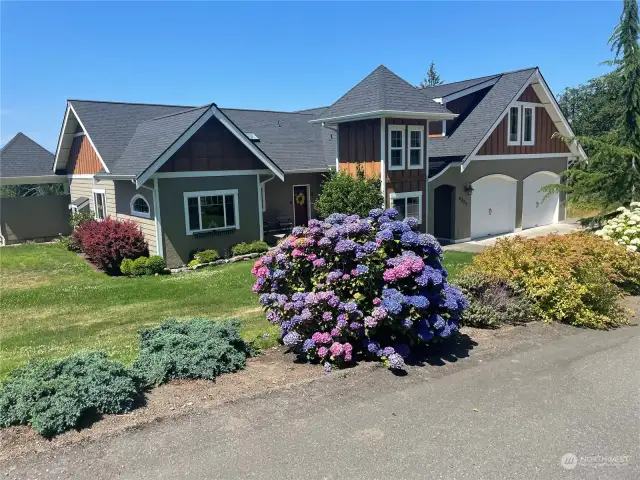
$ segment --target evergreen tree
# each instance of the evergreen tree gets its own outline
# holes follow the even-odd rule
[[[427,74],[422,82],[420,83],[419,88],[427,88],[427,87],[440,85],[444,83],[441,79],[435,68],[435,64],[432,60]]]

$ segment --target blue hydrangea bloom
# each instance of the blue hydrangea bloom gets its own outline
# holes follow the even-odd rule
[[[369,344],[368,342],[367,348],[370,353],[376,353],[380,348],[378,343],[374,342],[370,342]]]
[[[399,369],[403,369],[405,365],[402,356],[396,353],[389,355],[387,359],[389,363],[389,368],[398,370]]]
[[[376,235],[376,239],[378,240],[385,241],[389,241],[394,239],[393,231],[389,230],[380,230]]]
[[[300,226],[299,226],[292,228],[292,235],[298,237],[304,234],[304,227]]]
[[[400,240],[402,245],[408,247],[414,246],[417,244],[418,240],[418,235],[416,232],[412,231],[408,231],[403,233]]]
[[[304,341],[302,348],[303,351],[306,352],[312,348],[315,347],[315,343],[313,339],[308,339]]]
[[[301,342],[301,336],[296,332],[289,332],[282,338],[284,345],[291,347],[295,346]]]
[[[362,245],[362,249],[365,250],[363,251],[369,254],[374,252],[377,250],[377,246],[375,242],[369,241]]]
[[[430,341],[433,338],[434,334],[432,330],[429,326],[429,322],[425,319],[422,319],[417,322],[418,333],[418,337],[422,340],[426,342]]]
[[[388,357],[396,352],[395,351],[393,347],[388,346],[383,349],[383,355],[387,357]]]
[[[398,214],[397,210],[393,209],[394,208],[391,208],[387,209],[383,212],[384,214],[385,215],[392,219],[396,218],[396,217]]]
[[[430,318],[430,322],[435,329],[439,330],[445,327],[446,323],[444,319],[439,315],[437,314],[433,314]]]
[[[441,270],[437,270],[430,266],[426,265],[423,270],[421,274],[416,279],[416,283],[421,286],[434,285],[439,285],[443,283],[444,278]]]
[[[406,297],[408,303],[416,308],[420,308],[423,309],[428,308],[429,304],[428,298],[422,295],[412,295],[414,296],[410,296]]]
[[[369,212],[369,217],[375,219],[379,217],[383,214],[383,210],[380,208],[374,208],[376,209],[371,209]]]
[[[366,274],[369,272],[369,267],[365,265],[361,264],[360,264],[358,265],[357,265],[355,270],[359,275]]]
[[[390,313],[394,315],[396,315],[400,313],[402,309],[402,305],[396,300],[392,298],[384,298],[381,304],[381,306],[385,309]]]
[[[357,245],[353,240],[345,239],[343,240],[338,241],[335,247],[335,252],[338,253],[343,253],[355,250]]]

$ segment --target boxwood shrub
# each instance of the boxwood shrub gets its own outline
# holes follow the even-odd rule
[[[166,264],[163,258],[159,256],[152,256],[150,257],[140,257],[134,260],[128,259],[123,259],[120,266],[121,273],[125,275],[142,276],[160,274],[164,273],[166,266]]]
[[[74,355],[58,361],[33,361],[21,368],[14,370],[0,386],[0,426],[5,427],[16,425],[30,425],[43,436],[50,437],[79,426],[83,422],[101,414],[112,413],[123,413],[132,409],[138,395],[136,384],[129,370],[122,363],[110,360],[104,352],[86,352]]]
[[[232,255],[235,256],[244,255],[254,253],[263,253],[268,251],[269,247],[266,242],[257,240],[249,243],[240,243],[232,247]]]
[[[140,353],[132,368],[142,385],[147,386],[159,385],[173,379],[206,379],[213,380],[220,374],[233,372],[244,368],[250,348],[239,335],[239,321],[214,321],[207,319],[194,319],[184,322],[171,319],[158,327],[142,330],[140,336]]]

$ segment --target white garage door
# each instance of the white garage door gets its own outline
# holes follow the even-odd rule
[[[537,172],[523,180],[523,210],[522,229],[557,223],[558,219],[559,203],[559,195],[555,193],[545,198],[546,193],[538,191],[546,185],[559,183],[559,176],[550,172]]]
[[[503,175],[489,175],[478,180],[472,184],[473,190],[471,200],[471,237],[475,238],[490,235],[511,232],[515,229],[516,195],[517,191],[517,180]]]

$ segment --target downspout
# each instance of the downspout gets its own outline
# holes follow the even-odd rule
[[[276,175],[272,175],[264,181],[260,183],[260,175],[257,175],[258,192],[258,203],[259,217],[260,237],[260,241],[264,240],[264,234],[263,211],[263,207],[264,207],[262,199],[262,192],[265,187],[266,183],[274,179]],[[265,201],[266,199],[266,189],[265,191]]]

